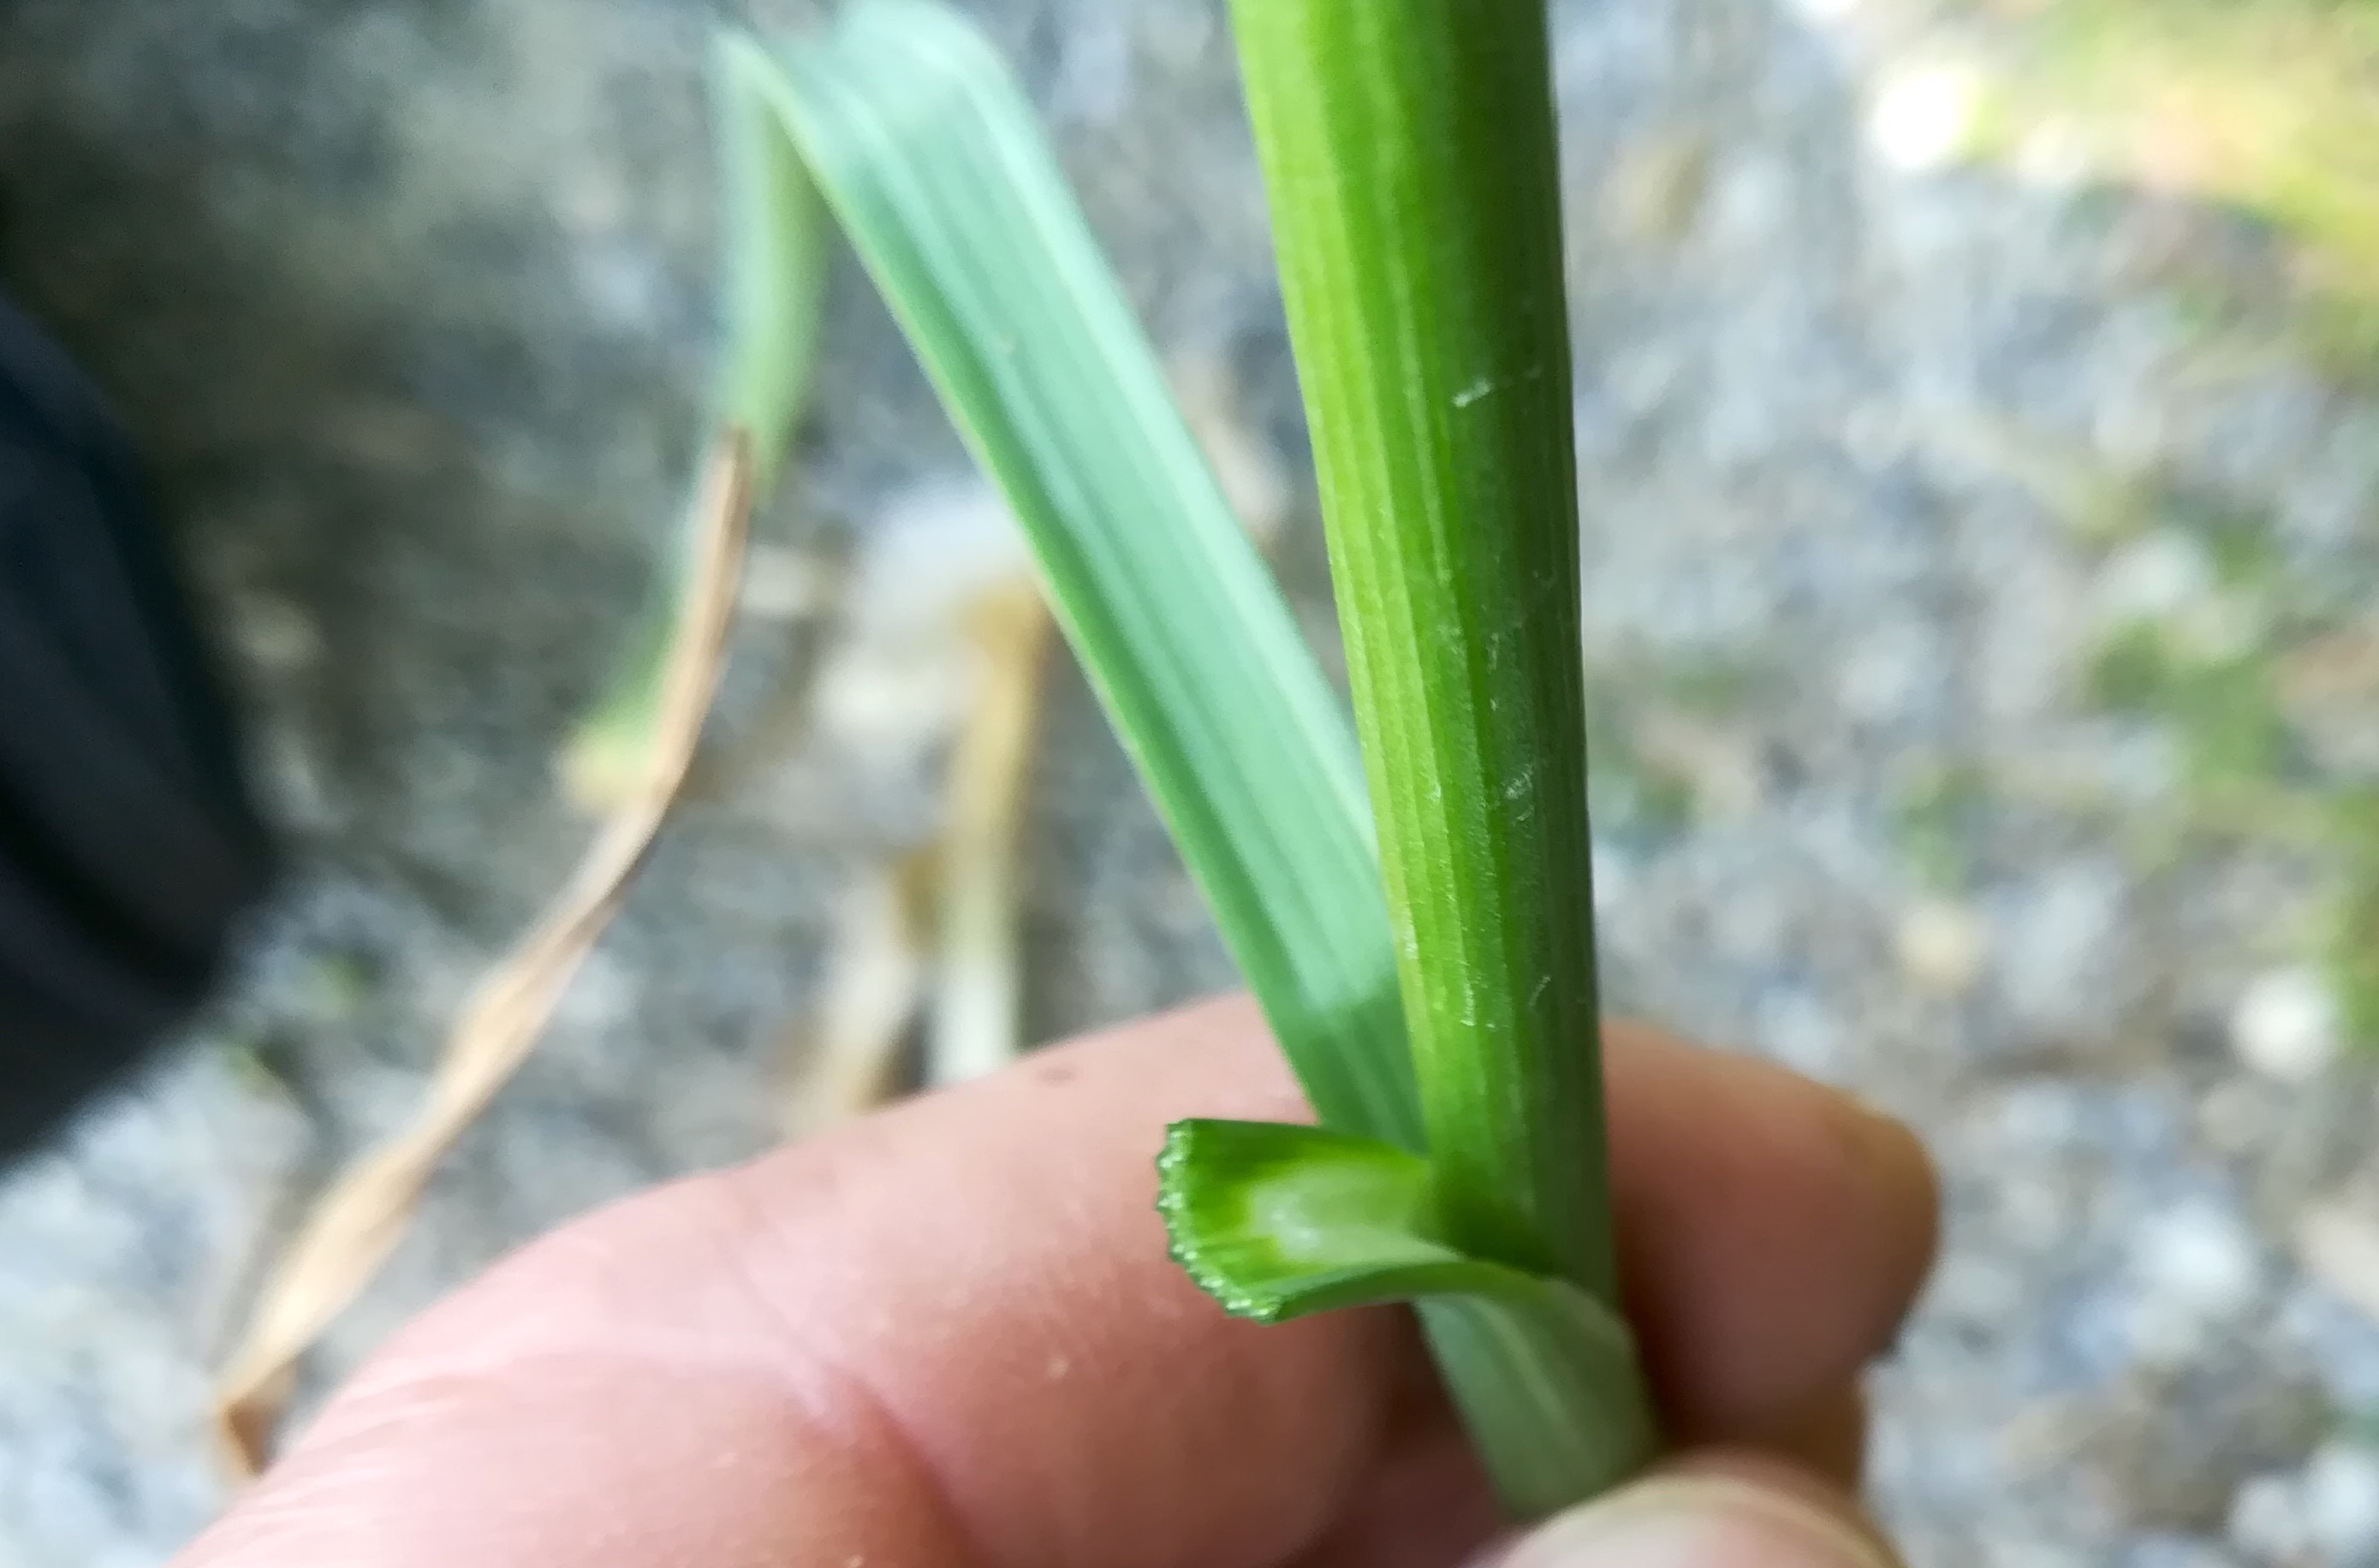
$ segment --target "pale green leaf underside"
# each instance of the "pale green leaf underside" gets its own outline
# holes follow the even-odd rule
[[[1466,1255],[1443,1240],[1427,1162],[1387,1144],[1312,1127],[1196,1119],[1174,1125],[1160,1160],[1160,1202],[1177,1258],[1205,1290],[1234,1314],[1271,1322],[1351,1307],[1406,1301],[1421,1303],[1455,1396],[1508,1503],[1531,1515],[1576,1500],[1581,1487],[1608,1485],[1638,1468],[1652,1448],[1632,1336],[1622,1320],[1582,1288]]]
[[[1068,192],[1020,94],[980,35],[944,7],[912,0],[863,0],[822,42],[780,48],[767,86],[815,181],[911,340],[962,432],[1027,530],[1068,632],[1314,1106],[1329,1124],[1418,1149],[1420,1135],[1382,887],[1351,729],[1262,562],[1243,533],[1174,404],[1153,352]]]
[[[1159,1160],[1160,1199],[1177,1258],[1210,1294],[1235,1314],[1272,1321],[1346,1307],[1448,1296],[1479,1297],[1510,1309],[1572,1320],[1575,1330],[1621,1359],[1632,1355],[1629,1333],[1616,1317],[1580,1289],[1465,1254],[1443,1239],[1428,1161],[1387,1143],[1311,1126],[1197,1118],[1172,1125]]]

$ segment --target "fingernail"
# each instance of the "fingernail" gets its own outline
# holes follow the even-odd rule
[[[1495,1568],[1892,1568],[1891,1559],[1847,1518],[1778,1489],[1731,1477],[1663,1478],[1637,1484],[1553,1519],[1489,1560]]]

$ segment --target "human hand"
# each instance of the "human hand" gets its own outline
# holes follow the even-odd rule
[[[175,1568],[1452,1568],[1490,1543],[1497,1521],[1405,1312],[1377,1309],[1267,1327],[1227,1319],[1171,1264],[1153,1203],[1153,1157],[1165,1122],[1191,1116],[1294,1119],[1303,1104],[1251,1007],[1205,1005],[1045,1053],[987,1082],[917,1101],[736,1169],[679,1182],[563,1227],[422,1317],[364,1369],[296,1447]],[[1932,1172],[1907,1130],[1781,1069],[1618,1023],[1605,1031],[1613,1174],[1628,1307],[1677,1455],[1661,1472],[1522,1541],[1504,1568],[1842,1568],[1886,1562],[1851,1510],[1862,1430],[1857,1370],[1886,1345],[1931,1259],[1936,1218]]]

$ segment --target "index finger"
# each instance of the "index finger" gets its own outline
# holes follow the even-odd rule
[[[1303,1108],[1251,1008],[1237,1002],[1197,1008],[1038,1056],[996,1080],[923,1101],[732,1172],[682,1183],[600,1213],[527,1250],[409,1330],[333,1405],[298,1451],[198,1548],[183,1568],[502,1568],[567,1560],[583,1568],[1057,1564],[1221,1568],[1278,1562],[1323,1532],[1382,1455],[1395,1391],[1415,1375],[1413,1341],[1398,1313],[1353,1313],[1269,1328],[1227,1320],[1171,1266],[1153,1205],[1152,1157],[1164,1123],[1188,1115],[1290,1118]],[[1887,1335],[1930,1255],[1930,1176],[1912,1140],[1827,1091],[1755,1063],[1615,1028],[1606,1037],[1614,1169],[1632,1308],[1673,1425],[1696,1437],[1755,1431],[1839,1384]]]

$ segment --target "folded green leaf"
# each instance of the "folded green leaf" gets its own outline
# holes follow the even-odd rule
[[[1457,1401],[1508,1505],[1530,1515],[1574,1502],[1581,1476],[1613,1480],[1633,1471],[1652,1445],[1632,1335],[1615,1313],[1577,1286],[1467,1255],[1444,1240],[1428,1163],[1394,1146],[1308,1126],[1201,1120],[1175,1124],[1160,1159],[1160,1202],[1177,1259],[1202,1286],[1234,1314],[1271,1322],[1343,1308],[1402,1301],[1423,1303]]]
[[[1437,1240],[1428,1164],[1393,1145],[1313,1127],[1195,1119],[1173,1125],[1159,1160],[1160,1200],[1177,1261],[1232,1314],[1270,1321],[1346,1307],[1479,1286],[1475,1265]]]
[[[764,491],[776,480],[813,382],[825,281],[822,215],[815,189],[781,121],[772,89],[777,68],[766,51],[746,38],[728,33],[714,47],[716,136],[722,179],[722,283],[727,334],[713,392],[717,421],[752,433],[755,488]]]
[[[1355,699],[1375,806],[1431,1157],[1454,1229],[1466,1246],[1534,1272],[1560,1272],[1607,1297],[1613,1284],[1601,1150],[1587,814],[1574,442],[1545,0],[1240,0],[1234,9],[1314,447]]]
[[[742,428],[751,443],[755,493],[763,493],[777,480],[813,381],[825,275],[823,226],[816,198],[765,85],[774,70],[765,53],[744,39],[723,35],[713,51],[712,95],[719,193],[721,337],[709,408],[704,414],[703,443],[723,428]],[[598,810],[627,793],[649,753],[658,710],[661,672],[676,633],[694,499],[688,497],[685,515],[666,544],[666,557],[614,677],[573,737],[561,761],[564,781],[574,800]]]
[[[822,42],[781,49],[768,88],[818,184],[972,446],[1028,531],[1061,620],[1314,1106],[1329,1123],[1418,1149],[1419,1119],[1360,769],[1344,713],[1174,404],[1153,354],[1070,198],[1021,96],[986,42],[952,11],[915,0],[863,0]]]

